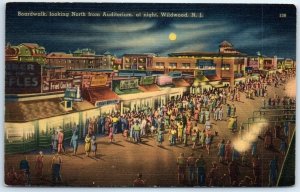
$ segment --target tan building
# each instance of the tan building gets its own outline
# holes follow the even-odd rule
[[[5,60],[8,61],[27,62],[35,62],[41,64],[45,64],[46,59],[46,55],[45,48],[35,43],[23,43],[16,46],[14,46],[9,43],[8,43],[5,49]]]
[[[153,59],[155,56],[155,54],[151,53],[144,53],[140,54],[124,54],[122,58],[122,62],[123,64],[122,68],[124,69],[141,70],[145,70],[152,67]]]
[[[112,69],[113,67],[113,62],[115,58],[113,55],[108,52],[106,52],[102,55],[96,55],[95,52],[90,49],[84,49],[80,50],[78,49],[72,53],[66,54],[68,53],[60,52],[53,52],[47,55],[47,64],[51,66],[62,66],[66,68],[67,69],[82,69],[86,68],[103,69]]]
[[[226,41],[223,41],[219,46],[219,52],[192,52],[170,53],[168,57],[187,58],[191,58],[195,60],[195,69],[204,69],[206,68],[215,69],[215,74],[223,80],[221,81],[229,82],[233,86],[236,78],[240,78],[244,76],[245,72],[245,68],[247,65],[247,55],[240,52],[234,49],[233,45]],[[207,63],[209,64],[202,64]]]
[[[153,64],[152,66],[147,68],[147,69],[157,71],[163,71],[166,73],[173,71],[179,71],[190,74],[194,74],[194,70],[196,69],[196,60],[193,58],[189,58],[171,57],[153,57]]]

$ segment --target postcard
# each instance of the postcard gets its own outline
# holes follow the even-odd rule
[[[35,187],[40,186],[95,187],[268,187],[291,186],[295,184],[296,75],[296,7],[291,4],[215,4],[109,3],[23,3],[6,3],[5,60],[5,144],[4,166],[5,184],[10,187],[20,186]]]

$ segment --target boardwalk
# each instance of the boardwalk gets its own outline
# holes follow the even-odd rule
[[[192,151],[191,143],[187,148],[182,145],[169,146],[167,135],[165,135],[165,141],[161,147],[158,147],[154,137],[143,138],[142,144],[135,144],[125,140],[121,134],[116,135],[114,143],[109,143],[107,137],[97,137],[98,147],[98,153],[96,157],[85,157],[84,146],[80,145],[78,152],[78,156],[73,156],[70,148],[65,155],[61,155],[63,159],[62,172],[63,181],[62,185],[71,186],[131,186],[134,179],[139,172],[143,173],[143,177],[146,181],[147,186],[178,186],[177,181],[177,172],[176,159],[182,152],[188,155],[193,152],[197,158],[201,152],[204,156],[205,160],[209,163],[207,169],[211,168],[210,162],[214,161],[218,162],[217,151],[217,145],[222,138],[234,140],[233,139],[239,136],[238,133],[233,134],[228,130],[226,121],[218,122],[213,121],[213,129],[219,132],[219,136],[214,137],[211,149],[211,153],[209,156],[206,151],[198,146]],[[252,116],[253,112],[261,107],[262,103],[262,98],[255,98],[255,100],[246,99],[243,94],[240,102],[235,102],[238,118],[238,126],[242,122],[246,122],[248,117]],[[52,154],[45,154],[44,163],[44,179],[35,178],[34,161],[36,154],[32,153],[27,154],[31,169],[32,175],[32,185],[52,185],[51,180],[51,164]],[[263,166],[261,171],[263,172],[262,181],[262,186],[268,186],[268,163],[275,154],[279,156],[279,164],[281,168],[283,159],[277,150],[265,150],[263,147],[263,141],[259,139],[258,146],[258,152],[261,158]],[[17,168],[22,155],[5,155],[5,168],[6,172],[10,166]],[[252,170],[250,162],[247,166],[240,166],[241,178],[247,175],[252,177]],[[269,87],[269,96],[276,94],[283,97],[282,87],[274,88]],[[227,174],[227,164],[217,163],[220,170],[220,174]],[[275,143],[275,148],[279,150],[279,140],[277,139]]]

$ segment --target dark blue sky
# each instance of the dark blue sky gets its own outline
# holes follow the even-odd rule
[[[259,50],[263,55],[296,58],[296,8],[292,5],[254,5],[246,4],[242,5],[234,4],[116,4],[101,3],[97,4],[47,3],[40,4],[36,3],[13,3],[6,6],[6,41],[15,44],[26,42],[37,43],[45,47],[47,52],[60,51],[66,52],[73,51],[79,48],[92,48],[99,54],[108,51],[119,56],[126,53],[156,53],[160,55],[165,55],[172,52],[193,51],[216,52],[221,41],[226,40],[232,43],[239,50],[252,56]],[[203,13],[204,18],[158,18],[86,17],[17,17],[17,11],[54,11],[62,11],[67,12],[71,11],[84,12],[116,11],[121,12],[192,12]],[[172,31],[177,35],[176,41],[171,41],[167,38]],[[285,18],[280,18],[279,14],[286,14]]]

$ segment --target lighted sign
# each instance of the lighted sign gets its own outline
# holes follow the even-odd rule
[[[29,93],[40,93],[41,91],[41,65],[37,63],[32,63],[10,62],[6,62],[5,67],[5,92],[8,94]]]
[[[105,101],[98,101],[95,103],[95,107],[101,107],[109,105],[118,104],[119,102],[119,100],[107,100]]]
[[[194,72],[194,76],[199,78],[200,77],[204,75],[204,74],[203,70],[195,70]]]
[[[73,80],[67,79],[62,79],[57,80],[48,80],[50,81],[44,80],[43,82],[43,86],[42,91],[45,92],[52,92],[61,91],[65,91],[67,87],[68,88],[73,87]]]
[[[254,68],[259,68],[259,64],[258,60],[251,60],[250,59],[249,64],[248,66]]]
[[[64,100],[69,101],[82,101],[81,92],[79,87],[75,88],[66,88],[64,98]]]
[[[155,80],[155,76],[143,76],[145,77],[141,77],[140,81],[140,85],[150,85],[154,84]]]
[[[164,75],[162,76],[158,76],[157,78],[157,82],[156,83],[161,86],[166,85],[172,84],[173,83],[172,80],[173,80],[172,77]]]
[[[182,72],[178,71],[172,71],[174,72],[170,72],[168,75],[174,78],[181,78],[182,76]]]
[[[96,75],[92,77],[91,81],[90,86],[105,86],[107,83],[108,79],[107,75]]]
[[[138,79],[131,79],[129,80],[121,80],[120,83],[120,88],[119,86],[120,90],[130,89],[133,89],[138,87]]]

